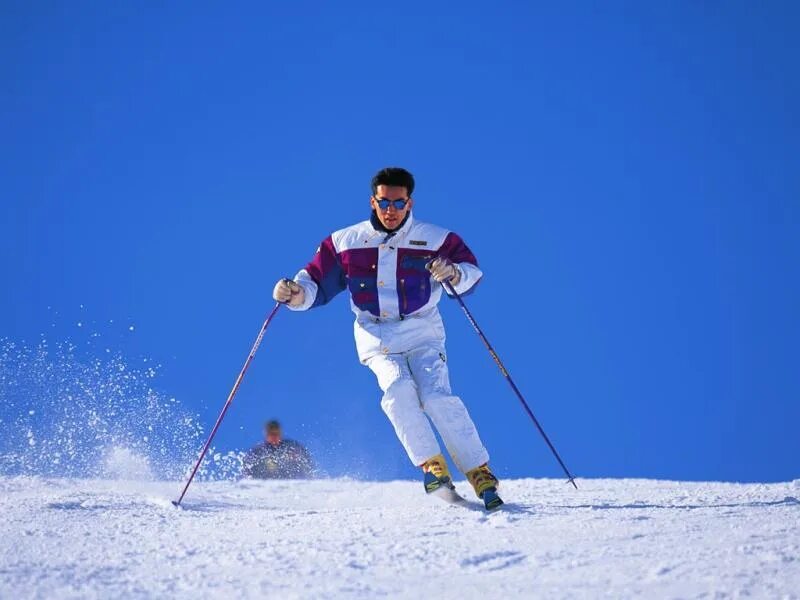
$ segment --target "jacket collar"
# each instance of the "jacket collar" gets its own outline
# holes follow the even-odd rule
[[[399,227],[391,231],[385,228],[378,218],[374,210],[372,210],[370,218],[370,223],[375,231],[384,235],[384,243],[393,238],[401,238],[410,230],[413,220],[411,209],[409,211]]]

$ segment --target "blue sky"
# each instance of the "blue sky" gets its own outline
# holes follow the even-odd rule
[[[158,385],[213,423],[268,309],[274,280],[297,271],[329,232],[368,217],[369,177],[383,165],[405,166],[417,176],[415,216],[458,231],[477,256],[486,276],[470,307],[571,469],[578,475],[773,481],[800,477],[799,277],[800,251],[800,57],[796,39],[799,9],[791,2],[459,3],[458,9],[418,2],[393,4],[298,2],[177,5],[87,2],[39,5],[3,1],[0,16],[0,335],[19,340],[78,338],[92,328],[132,357],[149,356],[163,365]],[[356,358],[348,303],[343,295],[327,307],[304,314],[279,313],[217,439],[220,448],[243,448],[256,441],[264,418],[280,417],[289,435],[308,442],[328,472],[387,478],[415,476],[379,406],[380,391]],[[500,476],[559,476],[560,470],[454,302],[443,303],[453,384],[470,408]]]

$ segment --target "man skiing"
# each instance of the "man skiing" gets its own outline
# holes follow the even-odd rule
[[[360,361],[373,371],[384,394],[381,403],[412,463],[422,468],[427,493],[454,488],[450,474],[431,425],[435,426],[457,468],[464,473],[478,496],[490,510],[503,504],[496,492],[498,481],[488,467],[488,454],[462,401],[451,392],[445,350],[445,332],[437,304],[441,298],[442,282],[449,282],[459,295],[470,291],[480,280],[482,273],[473,254],[458,235],[440,227],[415,220],[412,215],[414,182],[412,174],[401,168],[384,168],[372,178],[371,218],[335,232],[322,242],[313,260],[291,280],[282,279],[274,286],[273,297],[295,311],[302,311],[326,304],[341,291],[349,289],[352,310],[355,314],[354,334]]]

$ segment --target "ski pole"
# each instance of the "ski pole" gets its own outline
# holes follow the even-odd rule
[[[179,506],[195,476],[198,469],[211,444],[212,441],[240,385],[249,366],[253,359],[268,326],[280,307],[282,303],[278,302],[268,315],[256,339],[254,344],[234,385],[230,392],[223,408],[208,438],[186,484],[178,499],[171,502],[176,506]]]
[[[578,490],[574,477],[569,471],[538,421],[508,372],[505,368],[497,354],[482,331],[461,297],[455,290],[449,281],[443,281],[442,283],[448,293],[457,300],[469,321],[486,347],[502,373],[515,393],[557,460],[568,478],[568,481]]]

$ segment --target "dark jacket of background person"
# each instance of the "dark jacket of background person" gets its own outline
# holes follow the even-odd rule
[[[292,439],[283,439],[276,443],[264,442],[250,449],[243,459],[242,476],[259,479],[284,479],[311,478],[313,474],[313,464],[310,454],[304,446]]]

